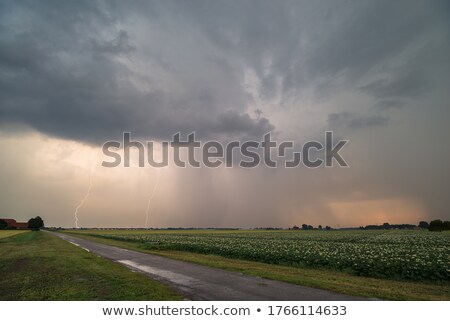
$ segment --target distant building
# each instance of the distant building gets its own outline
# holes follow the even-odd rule
[[[28,228],[28,222],[18,222],[14,219],[10,219],[0,218],[0,221],[4,221],[7,225],[7,228],[11,228],[24,229]]]

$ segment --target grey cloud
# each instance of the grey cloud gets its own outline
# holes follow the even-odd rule
[[[397,100],[379,100],[373,107],[373,108],[379,111],[385,111],[393,109],[398,109],[403,107],[404,105],[401,101]]]
[[[27,29],[26,22],[13,29],[5,23],[9,20],[4,18],[0,36],[0,119],[0,123],[23,123],[47,134],[94,143],[116,138],[124,131],[131,131],[145,138],[163,138],[178,132],[197,132],[204,137],[213,135],[239,132],[243,136],[252,136],[274,128],[267,119],[258,120],[250,118],[244,111],[245,105],[244,92],[239,92],[237,86],[229,84],[236,78],[233,72],[223,71],[227,64],[218,64],[219,58],[212,63],[200,65],[196,75],[186,75],[184,69],[191,63],[180,55],[181,61],[166,55],[168,61],[162,69],[169,74],[161,76],[172,78],[177,83],[174,88],[160,86],[150,70],[133,70],[129,67],[141,57],[143,48],[135,45],[127,30],[115,28],[121,19],[110,14],[116,8],[106,8],[105,13],[101,14],[82,3],[72,12],[60,11],[67,15],[67,20],[58,18],[56,9],[37,8],[30,3],[24,7],[30,11],[29,18],[35,29]],[[13,17],[20,4],[13,4],[3,12],[3,17]],[[177,40],[168,38],[162,45],[175,45]],[[136,86],[136,81],[144,80],[145,90]],[[207,78],[210,73],[221,74],[221,78]],[[197,49],[200,56],[206,55],[201,47]],[[205,78],[208,83],[198,81],[199,76]],[[89,11],[90,19],[84,18],[85,11]],[[163,36],[176,37],[172,33],[165,34],[163,29]],[[159,55],[156,50],[151,58]],[[159,44],[149,42],[157,48]],[[223,81],[223,87],[213,88],[219,86]]]
[[[333,128],[340,127],[344,127],[352,129],[359,129],[366,128],[370,127],[383,126],[387,124],[389,119],[386,117],[380,115],[376,115],[362,116],[355,113],[349,112],[343,112],[339,113],[333,113],[328,116],[328,124]]]
[[[268,113],[262,121],[251,118],[246,111],[249,98],[243,84],[243,68],[254,70],[261,84],[258,94],[263,100],[280,95],[298,97],[306,87],[313,87],[324,93],[329,92],[336,78],[344,79],[347,88],[375,67],[400,56],[415,39],[427,36],[444,25],[447,17],[439,2],[432,7],[425,2],[358,1],[350,4],[345,1],[321,2],[284,1],[276,4],[271,1],[240,2],[216,1],[123,3],[80,1],[63,4],[57,1],[48,1],[38,4],[30,2],[6,2],[2,5],[0,29],[0,122],[25,124],[51,135],[98,143],[105,139],[113,139],[123,131],[132,131],[141,136],[159,138],[181,131],[197,131],[205,137],[227,132],[232,136],[238,132],[244,137],[262,133],[275,128]],[[388,99],[416,95],[427,90],[426,57],[406,61],[404,68],[409,70],[412,63],[422,65],[417,77],[397,70],[389,70],[390,76],[368,84],[360,89],[380,99]],[[383,117],[365,116],[352,122],[355,128],[383,122]]]
[[[430,34],[437,28],[447,26],[446,4],[438,1],[432,6],[420,1],[360,1],[351,3],[344,1],[322,2],[299,2],[287,1],[280,3],[260,1],[256,3],[247,2],[243,5],[232,2],[208,2],[198,1],[196,5],[186,4],[182,7],[185,14],[184,19],[195,22],[199,29],[207,35],[212,42],[231,55],[236,55],[243,58],[248,66],[255,70],[261,80],[261,97],[270,97],[279,92],[277,79],[281,79],[281,94],[298,94],[305,87],[312,84],[325,84],[332,85],[336,77],[344,78],[351,83],[377,66],[397,57],[419,38]],[[427,65],[428,61],[418,61]],[[416,60],[406,64],[415,64]]]
[[[115,38],[111,40],[97,41],[93,38],[93,52],[96,52],[100,54],[108,54],[117,55],[126,54],[136,49],[131,43],[130,45],[130,39],[128,33],[124,30],[120,30]]]
[[[255,138],[259,138],[270,131],[274,130],[274,126],[270,124],[269,120],[263,117],[256,121],[247,114],[239,114],[233,111],[229,111],[220,115],[219,116],[215,125],[216,131],[225,133],[227,132],[244,133],[248,133],[249,137]]]
[[[367,85],[360,87],[361,90],[375,97],[380,99],[399,98],[413,98],[420,97],[429,88],[429,84],[420,73],[409,73],[396,79],[380,79],[372,82]]]

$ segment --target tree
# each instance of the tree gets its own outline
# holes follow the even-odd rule
[[[35,230],[39,230],[40,228],[44,227],[44,223],[41,217],[40,216],[36,216],[38,217],[32,218],[28,221],[28,228]]]
[[[0,230],[5,229],[9,226],[8,225],[7,222],[6,222],[2,220],[0,220]]]
[[[319,225],[318,228],[320,230],[322,230],[322,225]]]
[[[424,221],[420,221],[418,225],[420,228],[428,228],[429,226],[428,222]]]
[[[443,229],[443,223],[442,221],[438,219],[439,220],[434,220],[430,222],[429,227],[429,231],[442,231]]]
[[[444,221],[442,225],[443,230],[450,230],[450,221]]]
[[[325,229],[327,230],[331,230],[331,227],[330,226],[326,226]]]

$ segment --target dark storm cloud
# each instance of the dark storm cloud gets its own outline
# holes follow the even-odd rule
[[[179,131],[198,132],[205,137],[238,132],[244,137],[259,135],[275,127],[268,119],[258,120],[247,112],[248,94],[242,84],[244,67],[254,70],[260,82],[258,95],[262,98],[300,95],[306,86],[315,86],[323,91],[333,86],[333,79],[339,76],[351,84],[374,67],[399,54],[416,39],[429,33],[437,25],[447,23],[439,1],[430,6],[425,2],[358,1],[353,3],[342,1],[325,2],[271,1],[198,1],[136,2],[126,3],[83,1],[64,3],[58,1],[32,2],[11,2],[2,3],[0,30],[0,123],[24,124],[51,135],[97,143],[118,137],[122,131],[132,131],[141,137],[162,138]],[[416,94],[427,89],[427,77],[398,76],[395,72],[390,78],[377,80],[362,87],[364,91],[380,99]],[[372,115],[355,122],[362,127],[378,122]]]
[[[196,23],[212,42],[228,53],[239,56],[256,71],[262,82],[262,95],[271,96],[277,92],[277,78],[281,78],[281,89],[284,93],[301,92],[302,88],[312,83],[321,82],[328,85],[331,79],[344,76],[352,81],[365,74],[373,67],[402,53],[409,45],[428,33],[438,24],[447,25],[448,14],[445,2],[434,2],[432,6],[420,1],[356,1],[309,2],[287,1],[274,3],[270,1],[244,2],[217,1],[213,2],[197,1],[195,5],[187,4],[183,7],[184,19]]]
[[[123,20],[108,13],[114,8],[104,8],[106,13],[101,13],[101,8],[82,3],[71,9],[60,7],[61,11],[51,7],[53,2],[38,7],[31,2],[26,4],[12,4],[3,7],[0,41],[0,63],[1,69],[0,88],[0,123],[23,123],[50,135],[96,143],[119,137],[123,131],[133,131],[136,135],[148,138],[160,138],[170,136],[176,132],[197,132],[205,137],[215,134],[239,133],[245,136],[259,135],[274,128],[267,119],[255,120],[243,111],[245,101],[239,98],[239,91],[226,100],[211,89],[215,80],[206,84],[198,81],[193,77],[177,84],[182,86],[181,90],[157,86],[152,88],[151,83],[156,79],[149,79],[150,85],[143,90],[135,83],[145,77],[146,72],[152,74],[151,69],[140,74],[129,67],[138,59],[139,44],[134,44],[127,31],[115,26]],[[178,77],[177,64],[189,64],[189,61],[170,61],[162,68],[167,70],[174,66],[174,74],[169,76],[174,78]],[[213,66],[199,66],[215,70],[219,73],[224,65]],[[202,75],[203,71],[198,69],[198,74]],[[235,79],[226,79],[229,83]]]

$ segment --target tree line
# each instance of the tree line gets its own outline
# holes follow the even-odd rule
[[[450,230],[450,221],[444,221],[437,219],[438,220],[433,220],[429,223],[425,221],[420,221],[418,225],[410,224],[394,224],[384,223],[381,225],[372,225],[360,226],[359,229],[367,230],[375,230],[398,229],[416,229],[418,228],[427,229],[430,231],[443,231]],[[327,225],[323,229],[322,225],[318,225],[318,228],[311,225],[306,224],[302,224],[301,227],[295,225],[289,230],[332,230],[333,228]],[[350,228],[353,229],[357,229],[359,228]]]
[[[427,229],[430,231],[441,231],[450,230],[450,221],[444,221],[437,219],[438,220],[433,220],[429,223],[425,221],[420,221],[418,225],[408,224],[393,224],[385,223],[381,225],[368,225],[364,227],[359,228],[369,230],[376,229],[378,230],[383,229],[411,229],[418,228]]]

